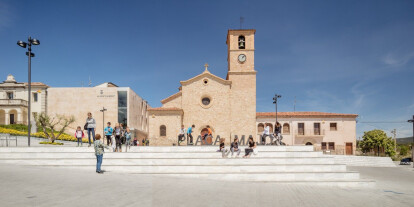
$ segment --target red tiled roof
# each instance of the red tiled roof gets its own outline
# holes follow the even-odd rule
[[[338,113],[318,112],[310,112],[306,111],[308,112],[279,112],[277,113],[278,117],[340,117],[355,118],[359,115],[355,114],[348,114]],[[275,117],[275,112],[257,112],[256,115],[256,117]]]
[[[149,108],[148,111],[182,111],[182,109],[174,107],[167,108],[165,107],[160,107],[156,108]]]

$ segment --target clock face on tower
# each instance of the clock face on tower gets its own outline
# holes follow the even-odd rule
[[[246,55],[245,54],[241,54],[238,56],[238,60],[240,63],[244,63],[246,60]]]

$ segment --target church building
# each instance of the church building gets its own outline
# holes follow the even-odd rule
[[[247,29],[245,30],[229,30],[227,35],[228,57],[228,71],[226,79],[216,76],[208,71],[208,66],[206,63],[204,72],[188,80],[180,81],[179,92],[161,101],[163,107],[157,108],[150,108],[149,126],[150,143],[155,145],[170,144],[177,141],[175,138],[182,124],[187,128],[194,124],[194,128],[195,142],[198,135],[205,133],[207,125],[210,127],[214,135],[219,135],[224,138],[229,142],[229,138],[235,135],[249,137],[250,135],[254,136],[256,132],[256,71],[254,67],[254,43],[255,29]]]

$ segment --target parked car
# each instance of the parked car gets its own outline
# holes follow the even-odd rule
[[[405,158],[400,161],[400,165],[410,165],[412,161],[412,158]]]

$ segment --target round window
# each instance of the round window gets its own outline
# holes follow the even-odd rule
[[[210,98],[206,97],[202,99],[203,106],[204,105],[206,106],[210,104]]]

